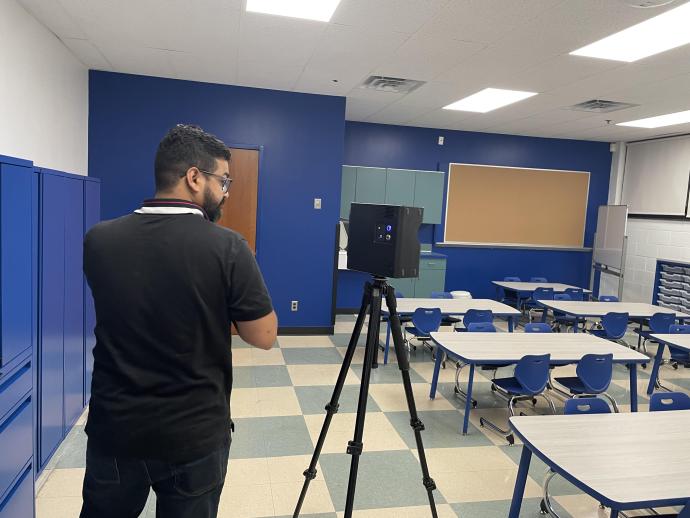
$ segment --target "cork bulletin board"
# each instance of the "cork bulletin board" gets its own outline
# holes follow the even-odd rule
[[[444,244],[497,244],[495,245],[558,248],[583,248],[590,176],[589,172],[522,168],[484,165],[451,163],[449,167],[444,232]]]

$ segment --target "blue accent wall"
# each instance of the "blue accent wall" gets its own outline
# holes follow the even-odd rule
[[[607,204],[611,159],[608,143],[505,135],[352,122],[347,122],[345,134],[345,164],[365,166],[448,171],[449,163],[454,162],[536,168],[582,170],[591,172],[585,236],[585,247],[592,247],[598,205]],[[470,290],[475,298],[495,297],[495,290],[489,282],[510,275],[526,278],[532,276],[544,276],[552,280],[588,287],[592,252],[515,249],[507,248],[433,247],[433,251],[447,255],[446,290]],[[536,218],[537,207],[525,207],[523,213],[515,216],[523,219],[526,226]],[[443,240],[442,225],[435,225],[433,231],[435,243]],[[430,232],[424,228],[420,236],[425,242]],[[445,136],[445,143],[442,147],[437,144],[438,136]],[[339,283],[339,291],[350,292],[350,288]],[[338,294],[338,302],[346,303]]]
[[[102,179],[102,219],[109,219],[129,213],[154,192],[153,165],[157,145],[168,129],[178,123],[194,123],[215,134],[231,146],[262,146],[259,180],[259,205],[257,223],[257,257],[273,299],[281,327],[330,327],[335,237],[335,226],[339,216],[341,168],[343,162],[345,98],[324,96],[94,71],[89,72],[89,174]],[[290,312],[290,300],[299,300],[299,312]],[[313,210],[314,197],[322,198],[322,210]]]

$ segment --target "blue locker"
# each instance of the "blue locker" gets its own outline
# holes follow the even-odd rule
[[[64,238],[65,256],[64,331],[63,337],[64,351],[64,433],[66,434],[80,415],[84,402],[84,299],[82,262],[83,262],[84,210],[83,181],[78,179],[60,178],[64,185],[65,197],[63,201],[65,212]]]
[[[40,466],[44,465],[63,438],[64,426],[63,406],[64,342],[65,244],[65,200],[67,193],[64,177],[48,174],[41,174],[40,238],[41,247],[40,262],[40,287],[41,293],[38,360],[39,364],[39,391],[40,397],[39,420],[40,424],[39,443]]]
[[[84,406],[88,404],[91,390],[91,383],[93,368],[93,356],[92,352],[95,345],[95,336],[94,331],[96,323],[95,311],[91,291],[84,279],[84,363],[85,367],[84,376]],[[100,181],[92,180],[84,181],[84,232],[86,233],[94,225],[100,221]]]
[[[16,483],[0,504],[0,518],[32,518],[35,516],[34,509],[34,480],[32,476],[32,466],[28,465],[19,478]]]
[[[2,241],[0,248],[0,267],[1,315],[0,366],[7,365],[20,354],[31,347],[32,336],[33,296],[31,289],[32,279],[32,168],[22,165],[0,162],[0,234]]]

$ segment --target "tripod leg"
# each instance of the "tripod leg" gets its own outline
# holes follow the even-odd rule
[[[406,350],[404,346],[400,321],[396,309],[396,301],[394,291],[387,286],[386,293],[386,300],[389,311],[389,317],[395,349],[398,365],[402,375],[403,383],[410,415],[410,424],[414,431],[418,454],[423,476],[423,484],[427,491],[431,511],[433,518],[438,517],[433,494],[433,490],[437,488],[434,481],[430,476],[421,435],[421,431],[425,429],[422,421],[418,418],[409,372],[409,363]]]
[[[330,402],[325,407],[326,415],[309,467],[304,472],[305,480],[292,518],[297,518],[301,510],[310,482],[315,478],[317,473],[316,466],[332,420],[333,415],[338,411],[339,404],[338,402],[356,349],[368,308],[371,303],[372,285],[367,281],[365,288],[360,309],[358,315],[339,374],[337,381],[334,388]]]
[[[371,371],[376,358],[379,339],[379,328],[381,305],[382,285],[386,282],[376,279],[371,292],[371,299],[369,319],[369,325],[366,344],[365,357],[362,372],[356,419],[353,441],[348,441],[347,453],[352,456],[349,476],[344,518],[351,518],[353,509],[359,461],[363,448],[362,441],[365,421]]]

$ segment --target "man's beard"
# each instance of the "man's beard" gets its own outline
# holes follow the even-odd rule
[[[206,188],[204,192],[204,200],[202,206],[208,217],[211,222],[217,222],[222,215],[222,207],[225,201],[225,197],[224,196],[218,204],[213,199],[210,189]]]

